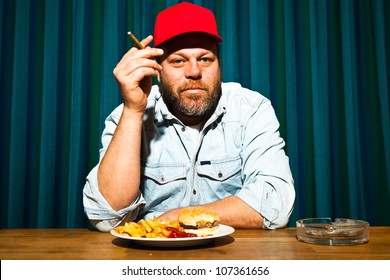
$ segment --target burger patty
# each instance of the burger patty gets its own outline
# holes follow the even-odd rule
[[[182,223],[180,223],[181,226],[186,229],[195,229],[206,228],[210,228],[214,227],[218,225],[218,221],[211,222],[199,221],[198,221],[196,226],[186,225]]]

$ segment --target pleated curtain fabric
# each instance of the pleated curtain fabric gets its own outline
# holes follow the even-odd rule
[[[389,98],[390,64],[390,1],[382,0],[284,0],[242,0],[190,1],[208,8],[215,13],[222,38],[221,53],[223,80],[237,82],[262,94],[271,100],[280,122],[280,132],[285,141],[294,178],[297,197],[289,225],[294,227],[296,219],[308,217],[345,217],[367,220],[372,225],[390,225],[390,102]],[[0,228],[36,227],[64,227],[73,228],[90,226],[83,212],[82,191],[86,176],[97,162],[101,135],[106,117],[122,100],[112,72],[118,61],[133,44],[126,34],[130,30],[140,38],[152,35],[156,13],[180,1],[80,0],[67,1],[53,0],[10,1],[0,0],[0,193]]]

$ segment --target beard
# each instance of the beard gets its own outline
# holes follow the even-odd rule
[[[213,84],[209,85],[204,84],[201,80],[190,80],[178,87],[177,92],[174,92],[172,83],[160,75],[160,89],[164,101],[171,112],[177,112],[186,116],[193,116],[195,117],[211,115],[215,110],[221,96],[221,76],[219,72]],[[197,93],[191,94],[187,93],[184,98],[183,93],[187,88],[195,87],[200,88],[206,92],[206,95]]]

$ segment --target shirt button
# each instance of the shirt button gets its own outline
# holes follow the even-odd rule
[[[163,174],[160,178],[162,182],[166,179],[164,177]]]
[[[223,174],[220,170],[218,173],[218,177],[221,178],[223,177]]]
[[[195,189],[193,191],[193,195],[197,195],[195,194],[197,193]]]
[[[184,130],[186,130],[184,126],[182,128],[181,126],[181,131],[184,132],[186,131]]]

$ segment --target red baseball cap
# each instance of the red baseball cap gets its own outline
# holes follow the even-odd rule
[[[221,42],[222,38],[218,34],[216,21],[214,15],[211,10],[188,2],[182,2],[166,9],[160,12],[157,16],[154,31],[154,45],[156,47],[172,38],[182,34],[194,32],[199,32],[204,33],[214,38],[217,42]]]

